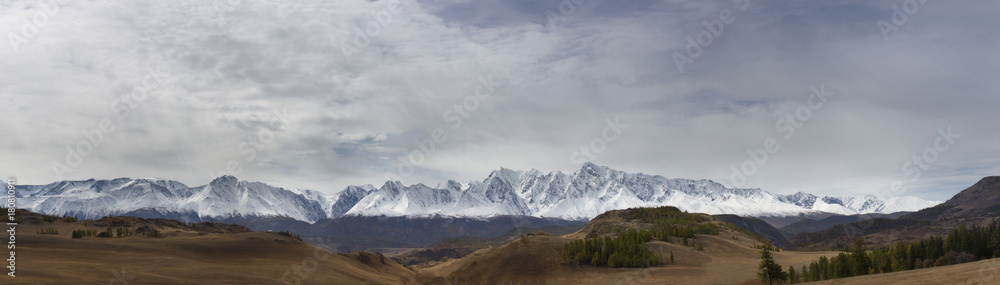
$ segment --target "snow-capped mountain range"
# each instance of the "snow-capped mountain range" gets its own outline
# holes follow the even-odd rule
[[[505,169],[494,171],[485,180],[462,184],[453,180],[434,187],[419,184],[404,186],[401,182],[390,181],[378,188],[369,185],[348,187],[336,194],[281,187],[258,182],[241,181],[231,176],[222,176],[203,186],[190,187],[172,180],[120,178],[111,180],[63,181],[45,185],[17,185],[18,207],[45,214],[68,215],[90,218],[112,215],[156,216],[186,220],[231,219],[259,219],[282,216],[312,223],[322,219],[350,215],[373,216],[428,216],[435,215],[477,217],[504,215],[522,215],[568,219],[588,219],[609,210],[636,207],[675,206],[685,211],[713,214],[734,214],[744,216],[790,216],[822,212],[847,215],[869,213],[889,213],[922,209],[941,203],[912,197],[896,197],[884,199],[869,195],[861,197],[822,197],[801,192],[790,195],[773,194],[759,189],[727,188],[711,180],[672,179],[657,175],[627,173],[587,162],[575,173],[552,172],[544,173],[537,170],[520,171]]]

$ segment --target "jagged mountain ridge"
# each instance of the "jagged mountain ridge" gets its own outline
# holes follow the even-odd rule
[[[897,197],[884,200],[874,196],[852,197],[823,197],[801,192],[790,195],[773,194],[759,189],[728,188],[710,180],[672,179],[657,175],[629,173],[585,162],[580,170],[569,174],[557,171],[544,174],[537,170],[520,171],[503,168],[491,173],[486,179],[465,184],[450,180],[436,187],[417,184],[406,186],[397,181],[390,181],[378,188],[369,185],[348,187],[339,193],[331,195],[317,191],[288,188],[257,182],[241,181],[231,176],[222,176],[203,186],[189,187],[179,182],[160,179],[140,179],[122,178],[110,180],[62,181],[46,185],[17,185],[19,204],[32,211],[57,215],[67,214],[90,218],[102,216],[141,213],[179,218],[183,220],[218,218],[254,219],[272,217],[287,217],[312,223],[325,218],[333,218],[345,215],[372,216],[446,216],[485,217],[501,215],[519,215],[568,219],[589,219],[606,211],[634,207],[675,206],[685,211],[713,214],[732,214],[746,216],[792,216],[804,213],[825,212],[840,214],[888,213],[923,209],[938,204],[913,197]]]

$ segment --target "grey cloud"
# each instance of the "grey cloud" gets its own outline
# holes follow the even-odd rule
[[[680,74],[672,56],[705,29],[702,21],[717,19],[721,9],[739,10],[732,1],[590,1],[553,28],[548,26],[546,11],[557,11],[561,1],[405,1],[367,45],[347,61],[341,49],[354,43],[357,28],[377,22],[368,12],[383,10],[387,1],[314,1],[290,3],[247,2],[219,9],[197,1],[69,3],[16,56],[7,46],[0,50],[0,126],[12,135],[0,138],[0,168],[26,182],[42,184],[55,180],[50,163],[64,160],[65,147],[86,139],[80,131],[96,128],[102,118],[111,119],[117,127],[67,178],[164,177],[199,186],[233,160],[241,165],[240,179],[280,182],[333,193],[350,184],[379,184],[438,127],[448,136],[405,182],[434,185],[446,179],[474,180],[500,167],[571,171],[580,167],[569,160],[570,153],[600,136],[606,118],[619,117],[630,126],[593,161],[622,170],[728,182],[731,168],[749,158],[746,152],[772,136],[783,146],[745,185],[782,193],[885,193],[891,180],[906,177],[901,164],[933,144],[936,128],[950,126],[963,136],[915,181],[907,181],[909,195],[941,200],[984,175],[996,175],[998,146],[996,107],[1000,64],[995,33],[997,4],[987,0],[946,6],[929,2],[885,41],[876,23],[892,16],[891,2],[845,1],[832,2],[798,1],[774,3],[754,1]],[[775,127],[777,121],[807,102],[811,87],[823,84],[837,93],[787,140]],[[108,106],[141,83],[149,68],[160,68],[166,78],[155,94],[123,120]],[[17,4],[0,16],[0,27],[16,26],[34,6]],[[492,76],[502,84],[486,100],[473,100],[480,76]],[[445,113],[469,100],[479,102],[457,129]],[[250,156],[245,146],[263,131],[274,135]]]

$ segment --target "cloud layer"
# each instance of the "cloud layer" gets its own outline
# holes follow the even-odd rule
[[[0,28],[10,44],[0,45],[0,170],[26,184],[40,184],[65,179],[157,176],[201,185],[222,174],[336,193],[349,184],[381,184],[387,177],[434,185],[447,179],[476,180],[499,168],[573,171],[587,160],[621,170],[718,181],[730,186],[759,187],[778,193],[913,195],[942,201],[984,176],[1000,174],[1000,118],[996,111],[1000,98],[997,20],[1000,4],[993,1],[969,1],[961,4],[845,1],[829,2],[685,1],[300,1],[296,3],[252,1],[46,1],[0,2]],[[831,94],[823,104],[809,96],[820,88]],[[950,128],[953,138],[936,144],[941,131]],[[609,121],[618,120],[616,131],[605,131]],[[756,149],[768,149],[766,162]]]

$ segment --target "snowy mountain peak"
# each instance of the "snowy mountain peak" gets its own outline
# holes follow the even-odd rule
[[[227,186],[225,185],[232,186],[233,186],[239,182],[239,181],[235,176],[229,175],[225,175],[218,177],[211,181],[209,185]]]
[[[637,207],[675,206],[683,210],[713,214],[732,214],[748,216],[787,216],[816,212],[827,212],[839,214],[884,213],[919,210],[939,203],[912,197],[897,197],[882,199],[872,195],[857,197],[824,197],[802,192],[789,195],[780,195],[754,188],[727,188],[721,184],[707,179],[693,180],[625,172],[587,162],[573,173],[511,170],[504,168],[491,172],[484,180],[465,183],[450,180],[433,187],[420,184],[407,186],[398,181],[388,181],[378,188],[369,185],[348,187],[333,195],[311,190],[288,189],[271,184],[243,181],[229,175],[218,177],[206,185],[193,187],[171,180],[121,178],[110,180],[61,181],[46,185],[17,185],[20,201],[27,209],[46,214],[68,214],[91,218],[114,214],[138,213],[149,216],[181,217],[185,220],[204,218],[242,218],[283,216],[309,222],[345,215],[387,216],[415,216],[438,215],[466,216],[525,215],[574,219],[587,219],[609,210]]]

